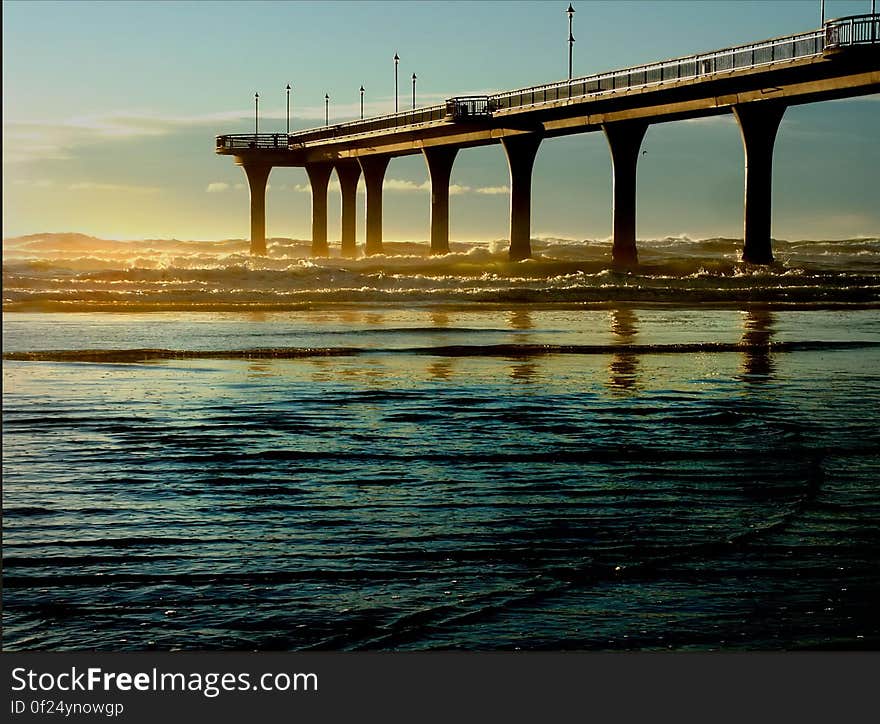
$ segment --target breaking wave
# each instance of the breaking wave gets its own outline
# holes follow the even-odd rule
[[[328,258],[309,258],[309,242],[287,239],[271,239],[266,257],[250,257],[247,241],[103,240],[79,234],[42,234],[3,240],[4,311],[139,311],[162,310],[292,309],[321,303],[572,303],[635,302],[684,304],[761,302],[794,305],[877,305],[880,301],[880,242],[876,237],[834,241],[774,241],[775,264],[760,268],[740,261],[742,240],[721,238],[698,240],[676,237],[639,242],[640,266],[635,272],[621,272],[611,269],[610,242],[599,240],[578,241],[548,238],[533,240],[533,259],[517,262],[508,261],[506,242],[454,243],[450,254],[430,257],[426,244],[385,242],[386,254],[352,259],[341,258],[335,249]]]

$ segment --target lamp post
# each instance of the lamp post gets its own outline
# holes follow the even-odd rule
[[[417,77],[414,72],[412,75],[412,109],[414,110],[416,106],[416,83]]]
[[[255,92],[254,98],[255,102],[255,143],[258,135],[258,115],[259,93]]]
[[[365,91],[363,85],[361,85],[359,90],[360,96],[360,117],[362,121],[364,117],[364,93]]]
[[[329,94],[325,94],[325,126],[329,126]]]
[[[290,135],[290,99],[291,87],[289,82],[286,87],[287,103],[287,134]]]
[[[824,25],[825,17],[825,4],[824,0],[820,0],[820,14],[821,24]]]
[[[871,24],[871,41],[872,43],[876,41],[876,30],[877,26],[876,19],[872,17]],[[876,15],[876,0],[871,0],[871,14],[872,16]]]
[[[569,47],[568,68],[568,77],[569,81],[572,80],[573,74],[573,45],[575,41],[572,31],[573,16],[575,12],[573,7],[570,3],[567,10],[569,29],[569,34],[568,43]]]
[[[393,59],[394,61],[394,80],[395,90],[394,94],[395,98],[395,113],[398,112],[398,73],[399,57],[396,52]]]

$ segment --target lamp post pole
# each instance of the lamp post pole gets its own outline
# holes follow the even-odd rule
[[[362,121],[364,117],[364,93],[365,91],[363,85],[361,85],[359,90],[360,94],[360,117]]]
[[[398,111],[398,73],[399,57],[397,53],[395,53],[394,58],[394,83],[395,89],[394,93],[395,99],[395,113],[399,112]]]
[[[255,92],[254,98],[255,102],[255,142],[257,141],[258,131],[258,115],[259,93]]]
[[[572,30],[573,28],[573,16],[575,12],[573,7],[570,3],[567,10],[569,29],[569,34],[568,43],[569,47],[568,64],[568,77],[569,81],[572,80],[573,74],[573,45],[575,41]]]
[[[417,77],[414,72],[412,75],[412,109],[414,110],[416,106],[416,83]]]
[[[287,103],[287,134],[290,135],[290,99],[291,87],[289,82],[286,87]]]
[[[821,24],[825,25],[824,24],[825,20],[825,4],[824,0],[820,0],[820,12]]]
[[[876,41],[876,32],[877,24],[876,19],[872,16],[876,15],[876,0],[871,0],[871,13],[872,17],[871,22],[871,39],[872,43]]]
[[[329,126],[329,94],[325,94],[325,126]]]

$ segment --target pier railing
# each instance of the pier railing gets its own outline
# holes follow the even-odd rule
[[[692,79],[719,73],[750,68],[823,54],[825,33],[821,30],[700,54],[697,54],[605,73],[505,92],[491,96],[494,107],[500,110],[534,105],[559,100],[577,98],[608,91],[627,90],[674,81]]]
[[[825,48],[835,48],[844,46],[870,44],[880,42],[880,15],[866,14],[846,17],[828,21],[825,25]]]
[[[216,150],[229,149],[272,149],[287,150],[288,146],[288,140],[287,135],[283,133],[261,134],[231,134],[221,135],[216,137]]]
[[[450,99],[444,104],[309,129],[289,134],[240,134],[217,136],[217,149],[248,149],[301,148],[305,143],[354,137],[378,131],[412,127],[445,120],[456,121],[490,116],[493,112],[533,106],[554,101],[584,98],[609,92],[636,89],[678,81],[695,79],[728,72],[772,65],[776,63],[821,56],[826,50],[880,42],[880,14],[865,14],[845,17],[827,21],[821,29],[700,54],[696,54],[594,75],[518,89],[486,96],[466,96]]]
[[[396,128],[403,126],[415,126],[420,124],[443,120],[446,114],[446,105],[443,104],[365,119],[353,121],[297,132],[290,134],[289,141],[292,146],[315,140],[327,140],[342,136],[348,137],[380,130]]]

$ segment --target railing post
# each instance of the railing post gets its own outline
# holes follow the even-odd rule
[[[534,160],[543,135],[540,131],[521,135],[502,137],[501,142],[508,160],[510,179],[510,238],[509,259],[514,262],[531,257],[530,236],[531,183]]]
[[[322,162],[306,164],[305,168],[310,182],[312,203],[312,233],[311,256],[327,256],[329,251],[327,240],[327,194],[329,179],[334,167],[329,163]]]
[[[382,190],[385,174],[390,158],[389,156],[362,156],[358,160],[364,175],[366,190],[366,242],[365,251],[367,255],[382,253]]]

